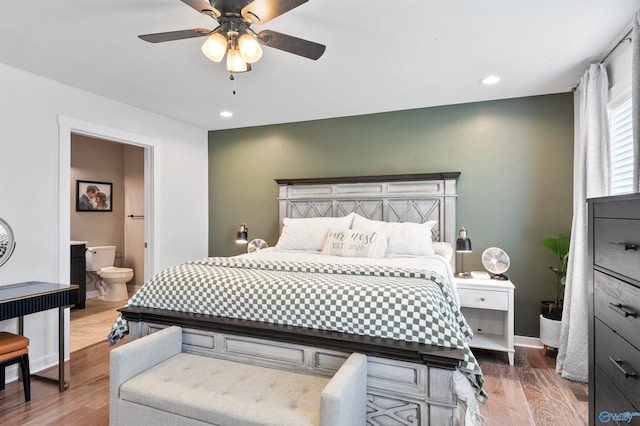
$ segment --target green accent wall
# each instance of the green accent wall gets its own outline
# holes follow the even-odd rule
[[[554,297],[554,276],[546,267],[555,264],[554,255],[540,244],[544,237],[570,232],[572,212],[573,136],[573,96],[569,93],[475,103],[276,125],[209,132],[209,255],[228,256],[242,253],[246,247],[234,244],[235,233],[242,222],[249,226],[249,239],[263,238],[273,247],[278,239],[278,189],[275,178],[301,178],[461,171],[458,183],[457,227],[466,226],[474,251],[464,257],[465,270],[482,270],[481,255],[486,248],[494,246],[505,249],[511,259],[511,267],[507,274],[515,285],[515,331],[517,335],[539,336],[539,301]]]

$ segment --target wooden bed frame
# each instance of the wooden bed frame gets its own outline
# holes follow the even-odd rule
[[[453,390],[453,373],[464,355],[462,350],[394,340],[266,323],[150,308],[126,307],[119,310],[128,322],[130,341],[172,325],[183,326],[183,351],[294,371],[327,376],[333,375],[351,352],[359,352],[368,355],[367,422],[372,425],[459,425],[464,423],[464,413]],[[456,236],[455,208],[456,200],[456,182],[460,172],[446,173],[315,179],[276,179],[279,186],[280,224],[284,217],[344,216],[352,211],[374,220],[423,222],[429,220],[438,220],[438,228],[434,227],[434,240],[454,243]]]

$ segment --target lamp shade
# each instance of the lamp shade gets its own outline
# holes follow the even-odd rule
[[[248,228],[245,224],[241,224],[238,231],[236,235],[236,243],[240,244],[247,243],[248,241]]]
[[[227,70],[234,73],[239,73],[248,71],[247,63],[246,63],[238,49],[233,48],[228,50],[227,55]]]
[[[246,63],[254,63],[260,59],[262,55],[262,49],[256,39],[252,35],[245,33],[238,38],[238,47],[240,51],[241,55],[243,59]]]
[[[471,243],[470,239],[466,238],[458,238],[456,244],[456,252],[463,253],[468,253],[472,252]]]
[[[219,33],[214,33],[208,37],[205,41],[202,46],[202,51],[205,56],[209,59],[215,62],[221,62],[227,50],[228,43],[227,39],[223,34]]]

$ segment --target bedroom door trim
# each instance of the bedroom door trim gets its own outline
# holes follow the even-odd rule
[[[144,149],[144,217],[144,236],[146,247],[144,254],[144,281],[155,272],[154,261],[157,257],[155,251],[156,214],[154,214],[158,200],[154,193],[155,182],[157,178],[156,174],[158,169],[155,164],[159,159],[160,151],[159,147],[160,141],[149,137],[65,116],[58,115],[59,137],[59,223],[58,227],[59,257],[59,282],[68,282],[70,266],[69,257],[70,227],[70,212],[71,195],[69,189],[71,162],[71,134],[74,133],[140,147]]]

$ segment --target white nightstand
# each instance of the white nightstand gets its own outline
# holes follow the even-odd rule
[[[454,278],[459,294],[462,312],[474,333],[474,338],[468,342],[471,347],[507,352],[509,364],[514,366],[514,286],[511,282],[491,279]]]

